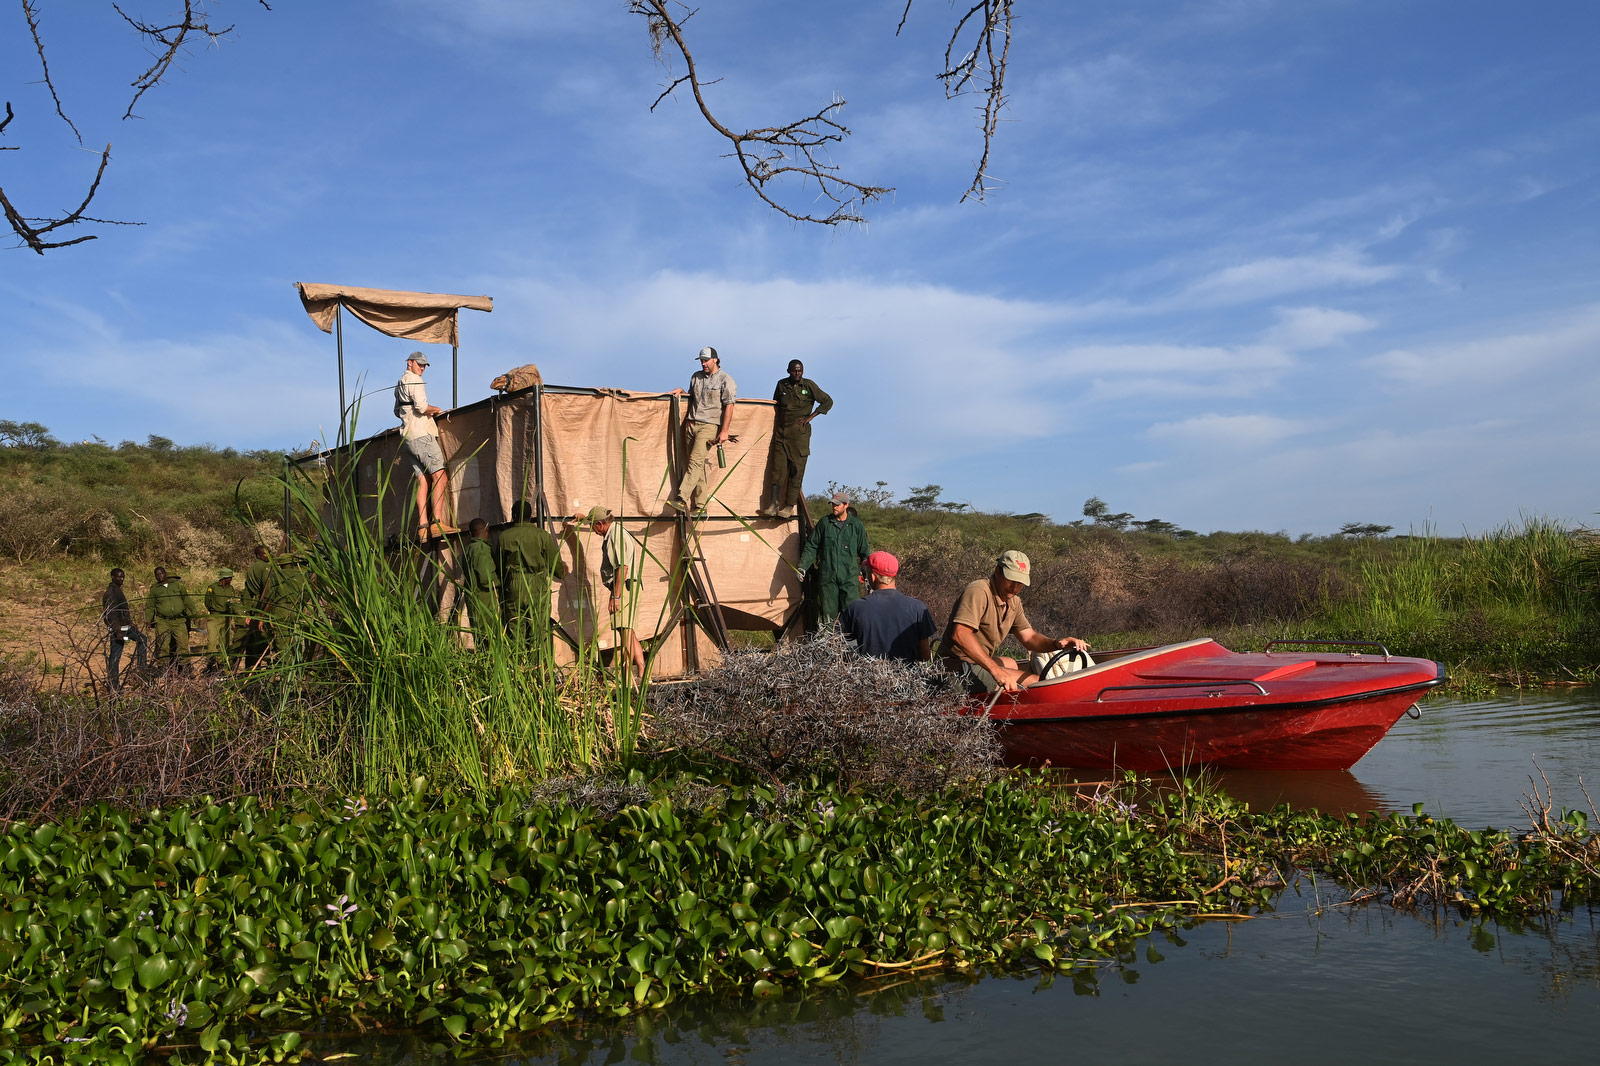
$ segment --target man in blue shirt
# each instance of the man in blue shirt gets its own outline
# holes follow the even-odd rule
[[[873,589],[868,596],[850,603],[840,615],[841,630],[865,656],[909,662],[925,662],[931,660],[931,639],[936,630],[930,611],[923,602],[900,592],[895,588],[899,565],[897,558],[888,552],[879,550],[870,554],[866,561]]]

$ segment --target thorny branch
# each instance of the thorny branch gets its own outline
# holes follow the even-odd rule
[[[781,125],[735,132],[716,117],[705,98],[704,88],[716,82],[702,80],[682,28],[696,12],[675,0],[630,0],[629,11],[645,17],[654,53],[666,65],[663,53],[668,44],[683,58],[688,72],[674,80],[652,105],[652,109],[681,85],[688,83],[704,120],[730,143],[748,184],[766,204],[792,220],[828,225],[864,221],[860,208],[894,191],[890,188],[861,184],[840,176],[839,167],[825,160],[830,146],[841,142],[851,131],[836,119],[846,102],[836,97],[830,104],[810,116]],[[822,214],[789,207],[775,199],[768,185],[785,177],[798,177],[804,186],[814,184],[819,199],[833,205]]]
[[[190,40],[200,36],[213,45],[232,30],[232,26],[216,29],[207,21],[207,0],[183,0],[182,18],[165,25],[137,19],[112,2],[111,7],[153,48],[154,63],[130,84],[135,91],[124,112],[123,119],[134,117],[132,110],[144,93],[161,82]],[[42,255],[49,249],[65,247],[96,239],[93,233],[66,240],[48,239],[53,231],[80,223],[123,224],[86,215],[86,210],[98,192],[108,164],[111,146],[109,142],[100,154],[99,164],[82,201],[74,210],[47,217],[26,216],[12,202],[0,186],[0,211],[23,245]],[[80,145],[83,139],[79,129],[66,114],[50,70],[39,22],[37,0],[21,0],[22,11],[43,70],[43,81],[49,92],[57,115],[72,130]],[[5,120],[0,122],[1,135],[15,116],[10,101],[5,102]],[[18,150],[21,146],[3,145],[0,150]],[[268,0],[256,0],[270,12]]]
[[[937,76],[944,84],[947,100],[976,91],[983,96],[982,113],[983,149],[972,183],[962,197],[963,202],[969,198],[982,200],[989,188],[988,164],[1001,110],[1005,105],[1004,87],[1013,17],[1013,0],[979,0],[958,21],[946,45],[944,70]],[[970,34],[967,48],[962,52],[963,32]],[[909,13],[912,0],[908,0],[901,24]]]
[[[842,177],[837,166],[825,161],[824,153],[851,133],[836,117],[846,101],[838,98],[817,113],[785,125],[735,132],[712,114],[703,89],[716,81],[702,79],[682,29],[696,12],[677,0],[629,0],[630,11],[645,18],[656,59],[668,65],[662,51],[669,46],[684,59],[688,72],[671,80],[652,104],[651,110],[687,83],[707,124],[731,143],[749,185],[764,202],[790,219],[827,225],[865,221],[860,212],[864,205],[893,192],[892,188],[862,185]],[[943,70],[938,74],[949,100],[970,93],[982,94],[983,149],[971,184],[961,198],[982,200],[992,186],[988,168],[994,138],[1005,102],[1004,85],[1010,43],[1014,0],[978,0],[959,18],[946,45]],[[834,205],[824,216],[789,208],[775,199],[768,183],[787,176],[799,176],[803,186],[814,183],[820,197]],[[907,0],[895,32],[898,37],[906,25],[914,0]]]

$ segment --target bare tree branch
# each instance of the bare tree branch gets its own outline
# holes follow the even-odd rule
[[[51,76],[45,51],[39,31],[36,6],[33,0],[22,0],[22,9],[30,31],[35,48],[40,60],[45,84],[50,92],[57,114],[73,132],[79,144],[83,143],[82,135],[70,118],[65,114],[57,91]]]
[[[675,79],[657,99],[651,110],[683,83],[689,85],[702,116],[712,129],[728,140],[748,184],[763,202],[792,220],[827,225],[865,221],[860,208],[889,194],[894,189],[857,183],[841,176],[838,166],[825,161],[830,146],[840,143],[851,133],[836,117],[846,102],[837,98],[814,114],[786,124],[736,132],[719,120],[710,108],[703,90],[714,82],[701,79],[682,29],[695,12],[674,0],[629,0],[630,11],[645,18],[656,59],[668,64],[662,53],[669,43],[686,64],[687,73]],[[781,204],[767,186],[789,177],[799,178],[802,188],[814,187],[818,200],[833,205],[824,213],[814,213]]]
[[[164,24],[137,19],[114,2],[110,5],[134,31],[152,47],[153,63],[130,84],[134,92],[121,118],[134,118],[133,109],[143,95],[164,80],[186,46],[199,36],[214,45],[234,27],[214,28],[207,19],[208,0],[182,0],[182,12],[175,22]],[[86,211],[98,192],[108,164],[111,144],[100,153],[99,165],[83,199],[76,209],[47,217],[24,216],[0,187],[0,212],[23,245],[42,255],[46,250],[80,244],[96,238],[92,233],[58,241],[49,235],[64,227],[85,223],[124,225],[139,225],[89,216]],[[39,26],[37,0],[21,0],[23,14],[44,73],[44,81],[58,114],[82,144],[82,134],[65,113],[49,65]],[[8,100],[0,130],[2,135],[15,116]],[[19,151],[19,145],[0,145],[0,151]],[[272,6],[265,0],[256,1],[269,12]]]
[[[982,200],[989,189],[988,163],[1001,109],[1005,106],[1004,86],[1013,18],[1013,0],[978,0],[957,22],[945,49],[945,69],[937,77],[944,83],[947,99],[975,92],[983,94],[982,115],[983,149],[972,183],[962,197],[963,202],[970,198]],[[962,50],[962,33],[970,29],[969,47]]]

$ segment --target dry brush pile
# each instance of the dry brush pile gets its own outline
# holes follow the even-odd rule
[[[807,641],[785,643],[770,653],[755,651],[735,653],[698,682],[657,687],[652,693],[650,735],[657,751],[729,762],[777,784],[813,776],[835,780],[845,787],[897,791],[920,795],[936,793],[958,783],[988,781],[998,763],[999,741],[989,720],[959,713],[966,705],[966,696],[935,668],[861,657],[844,637],[831,629]]]

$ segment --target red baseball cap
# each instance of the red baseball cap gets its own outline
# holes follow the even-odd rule
[[[882,550],[871,553],[867,558],[866,562],[870,572],[883,576],[894,577],[898,574],[899,566],[898,559],[891,553]]]

